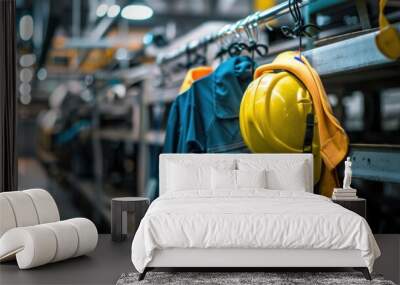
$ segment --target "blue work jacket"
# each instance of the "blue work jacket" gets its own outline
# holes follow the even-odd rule
[[[213,153],[236,152],[249,152],[242,139],[239,124],[239,112],[241,100],[245,90],[252,79],[252,73],[254,62],[248,57],[240,56],[231,58],[224,62],[211,74],[194,82],[190,89],[178,96],[171,106],[166,131],[166,137],[163,152],[168,153]]]

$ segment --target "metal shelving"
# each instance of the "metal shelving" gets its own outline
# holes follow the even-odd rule
[[[117,129],[107,128],[103,128],[98,131],[98,135],[100,139],[104,139],[114,141],[127,141],[135,143],[137,143],[139,139],[138,135],[130,129],[126,128],[127,129]]]
[[[303,54],[310,62],[322,78],[330,79],[334,77],[343,79],[349,81],[366,80],[365,73],[370,70],[374,71],[379,68],[385,68],[385,73],[379,76],[394,77],[400,74],[400,62],[387,59],[377,48],[375,42],[375,37],[378,32],[374,29],[367,33],[364,30],[362,35],[355,34],[350,38],[346,35],[341,35],[346,38],[344,40],[336,39],[336,42],[317,47],[303,52]],[[178,96],[178,87],[170,87],[147,93],[144,99],[145,104],[153,104],[159,102],[170,103]],[[278,51],[287,50],[286,48],[282,48],[282,44],[272,45],[270,48],[274,55],[265,59],[255,58],[259,65],[271,62]],[[295,47],[293,40],[284,42],[284,47]],[[400,23],[394,26],[400,31]]]
[[[97,72],[95,76],[97,80],[106,80],[117,79],[122,81],[126,84],[134,84],[141,81],[150,74],[151,74],[154,67],[154,65],[152,64],[144,64],[137,67],[113,71],[107,71]]]
[[[363,76],[361,71],[364,71],[368,69],[373,69],[384,66],[387,68],[390,67],[396,67],[399,72],[400,63],[398,62],[387,59],[377,48],[375,42],[375,37],[378,32],[370,32],[370,33],[347,39],[309,50],[304,52],[304,54],[319,74],[320,76],[324,77],[349,73],[360,72],[360,77]],[[395,27],[400,31],[400,23]]]
[[[400,183],[400,145],[367,144],[351,144],[349,154],[352,158],[353,164],[353,176],[359,178],[375,181],[398,183]]]
[[[144,99],[144,103],[147,105],[150,105],[158,103],[169,103],[175,100],[179,93],[179,87],[177,86],[175,87],[168,87],[164,88],[161,90],[154,90],[154,92],[148,93]]]
[[[78,178],[71,174],[67,174],[65,178],[68,184],[70,185],[81,194],[81,198],[87,201],[96,211],[96,213],[100,215],[100,218],[105,220],[108,225],[111,221],[110,206],[111,197],[108,197],[103,193],[99,201],[96,194],[93,190],[94,186],[92,182],[83,180]]]

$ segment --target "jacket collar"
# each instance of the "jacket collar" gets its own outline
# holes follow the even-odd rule
[[[213,74],[214,94],[214,112],[217,118],[228,119],[238,118],[241,100],[244,92],[252,79],[252,67],[254,63],[249,57],[243,56],[236,57],[233,57],[220,64]]]

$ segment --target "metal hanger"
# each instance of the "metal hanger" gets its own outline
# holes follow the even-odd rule
[[[203,60],[202,65],[208,65],[208,47],[210,39],[209,37],[206,37],[202,43],[203,51],[202,50],[203,54],[202,58]]]
[[[219,59],[221,63],[224,59],[224,56],[230,52],[226,46],[230,44],[228,43],[227,42],[227,38],[226,34],[227,34],[230,28],[230,25],[225,25],[218,33],[216,36],[218,37],[219,50],[218,50],[216,54],[215,59]]]
[[[249,40],[249,51],[251,54],[252,59],[254,60],[254,54],[257,53],[260,57],[264,57],[267,56],[269,50],[267,45],[259,43],[259,27],[258,22],[260,15],[260,13],[255,13],[255,14],[251,16],[248,20],[249,24],[245,25],[244,28]],[[254,16],[255,20],[253,24],[251,24]]]
[[[176,67],[177,70],[188,70],[193,67],[195,66],[202,65],[206,65],[207,61],[207,50],[206,43],[204,43],[204,53],[200,54],[197,49],[198,45],[199,47],[200,45],[196,43],[195,46],[197,48],[191,48],[190,44],[187,44],[185,48],[186,62],[184,63],[178,63]]]
[[[185,63],[179,62],[176,67],[178,71],[179,70],[187,70],[191,67],[192,63],[191,58],[191,54],[189,44],[186,44],[185,49]]]
[[[229,45],[228,50],[230,56],[237,56],[241,54],[244,50],[249,51],[249,46],[243,41],[241,33],[238,31],[242,26],[243,20],[239,22],[232,28],[232,31],[234,35],[234,42]]]
[[[196,49],[195,50],[195,58],[193,62],[194,65],[200,65],[202,66],[207,65],[207,58],[208,46],[208,42],[206,38],[205,38],[198,44]],[[202,49],[201,54],[198,49],[201,47],[202,47]]]
[[[305,24],[300,5],[302,2],[302,0],[289,0],[289,6],[288,4],[289,11],[294,22],[294,24],[292,27],[286,26],[281,26],[281,30],[284,35],[288,37],[294,38],[299,37],[299,58],[301,61],[302,38],[304,36],[312,38],[313,34],[311,33],[312,29],[319,30],[321,29],[315,24]]]

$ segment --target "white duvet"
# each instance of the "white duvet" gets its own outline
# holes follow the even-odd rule
[[[367,267],[372,271],[374,260],[381,254],[367,222],[360,216],[332,202],[328,198],[318,195],[297,191],[285,191],[253,189],[237,191],[215,194],[194,191],[174,192],[165,194],[154,201],[141,222],[132,244],[132,261],[136,269],[141,273],[152,258],[155,249],[175,248],[244,248],[337,249],[359,249]]]

